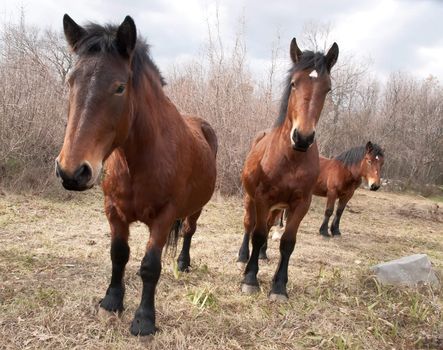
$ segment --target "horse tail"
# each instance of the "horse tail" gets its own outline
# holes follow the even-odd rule
[[[172,250],[172,255],[175,256],[176,254],[177,245],[179,237],[183,222],[183,219],[177,219],[172,226],[170,231],[168,237],[166,244],[166,251]]]
[[[201,122],[201,129],[205,138],[207,141],[213,152],[215,157],[216,157],[218,149],[218,140],[216,134],[214,130],[209,123],[203,120]]]

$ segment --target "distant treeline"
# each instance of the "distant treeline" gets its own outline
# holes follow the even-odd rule
[[[386,158],[383,177],[398,180],[410,186],[422,186],[426,184],[443,184],[443,87],[434,76],[422,80],[401,72],[392,73],[384,84],[372,76],[368,64],[362,63],[355,57],[341,55],[332,73],[332,91],[328,97],[319,123],[318,138],[321,153],[326,156],[333,156],[351,147],[365,144],[368,139],[379,144],[385,149]],[[67,90],[65,79],[73,63],[73,58],[67,49],[62,33],[26,26],[23,16],[19,23],[7,24],[0,31],[0,185],[12,189],[22,190],[33,189],[39,190],[53,186],[55,179],[53,174],[54,160],[61,146],[66,122]],[[182,112],[200,115],[209,121],[217,132],[220,145],[218,159],[218,190],[226,194],[236,194],[241,192],[240,175],[245,156],[256,133],[272,126],[277,116],[281,86],[275,82],[284,80],[284,73],[278,72],[276,51],[270,50],[271,64],[260,79],[252,75],[248,62],[244,36],[240,30],[229,50],[224,49],[219,37],[209,37],[204,53],[195,60],[162,70],[167,81],[166,91]],[[316,46],[317,32],[307,31],[301,41]],[[280,53],[286,59],[288,43]]]

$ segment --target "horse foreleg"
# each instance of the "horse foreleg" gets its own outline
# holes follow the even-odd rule
[[[331,232],[333,236],[336,236],[341,235],[340,228],[339,229],[340,224],[340,220],[344,210],[353,193],[352,194],[339,198],[339,200],[335,216],[333,221],[331,225]]]
[[[324,216],[324,219],[319,231],[321,235],[325,237],[329,237],[328,230],[329,220],[332,215],[334,211],[334,207],[336,198],[336,192],[334,191],[328,191],[327,196],[327,201],[326,208]]]
[[[269,297],[272,300],[287,300],[288,297],[286,287],[288,280],[288,264],[296,243],[296,236],[301,221],[308,211],[312,196],[300,199],[295,205],[290,207],[284,233],[283,234],[280,241],[280,260],[275,274],[273,279],[271,291]]]
[[[110,252],[112,264],[112,272],[111,281],[104,297],[100,303],[100,307],[109,312],[121,312],[123,309],[123,301],[125,290],[123,278],[124,276],[125,267],[129,259],[130,251],[128,243],[129,231],[129,225],[120,219],[114,207],[107,207],[106,211],[111,229],[111,247]]]
[[[249,245],[250,235],[255,225],[255,208],[253,202],[248,195],[245,195],[244,206],[245,204],[244,225],[244,233],[242,242],[241,246],[239,250],[237,262],[243,268],[248,261],[249,257]]]
[[[155,325],[155,291],[161,272],[161,259],[162,251],[170,231],[176,219],[173,214],[173,211],[168,208],[163,211],[154,221],[150,226],[150,237],[147,246],[145,255],[141,263],[140,274],[143,284],[141,302],[135,313],[130,330],[131,334],[144,336],[155,333],[157,329]]]
[[[254,200],[256,216],[255,214],[256,221],[254,229],[252,232],[252,252],[245,269],[244,276],[242,283],[242,291],[249,294],[259,291],[259,284],[257,279],[257,275],[259,268],[258,262],[259,258],[260,250],[265,243],[267,238],[267,217],[269,210],[263,203]]]
[[[187,217],[184,222],[183,233],[183,244],[181,252],[177,260],[178,268],[181,272],[189,271],[190,263],[190,249],[192,237],[196,230],[197,225],[197,221],[201,213],[201,209],[199,211]]]

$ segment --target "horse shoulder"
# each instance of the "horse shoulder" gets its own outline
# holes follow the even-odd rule
[[[263,133],[256,138],[253,143],[244,163],[242,174],[242,182],[244,187],[251,197],[254,197],[255,190],[259,184],[262,173],[263,172],[262,163],[263,158],[266,148],[264,143],[259,141],[267,134]]]
[[[342,168],[340,163],[334,159],[323,158],[320,168],[321,175],[324,180],[323,180],[326,184],[327,191],[331,192],[338,192],[341,186],[342,172],[341,174]]]
[[[105,210],[107,217],[111,219],[117,212],[120,219],[121,220],[129,223],[135,221],[132,199],[132,188],[131,179],[126,159],[121,149],[115,149],[105,162],[105,175],[102,183],[102,187],[105,198]]]

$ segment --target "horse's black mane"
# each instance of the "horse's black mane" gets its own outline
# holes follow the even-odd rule
[[[109,24],[102,26],[94,23],[90,23],[84,26],[86,33],[76,45],[75,51],[79,55],[91,55],[99,53],[109,53],[117,55],[120,55],[115,39],[118,28],[118,26]],[[157,74],[162,86],[166,84],[164,79],[159,69],[150,57],[149,46],[143,38],[138,38],[136,44],[133,54],[132,63],[134,82],[136,85],[142,74],[144,65],[147,65]]]
[[[327,72],[326,56],[322,52],[304,51],[301,57],[300,61],[295,64],[289,69],[285,82],[285,88],[281,100],[279,115],[273,127],[278,127],[282,125],[286,117],[290,93],[291,93],[291,80],[293,75],[296,71],[314,68],[317,72],[319,76]]]
[[[358,146],[360,147],[355,147],[343,152],[339,155],[333,158],[341,162],[348,167],[361,162],[364,157],[366,153],[366,146]],[[371,154],[375,157],[377,156],[384,157],[383,151],[379,145],[372,143],[372,149]]]

